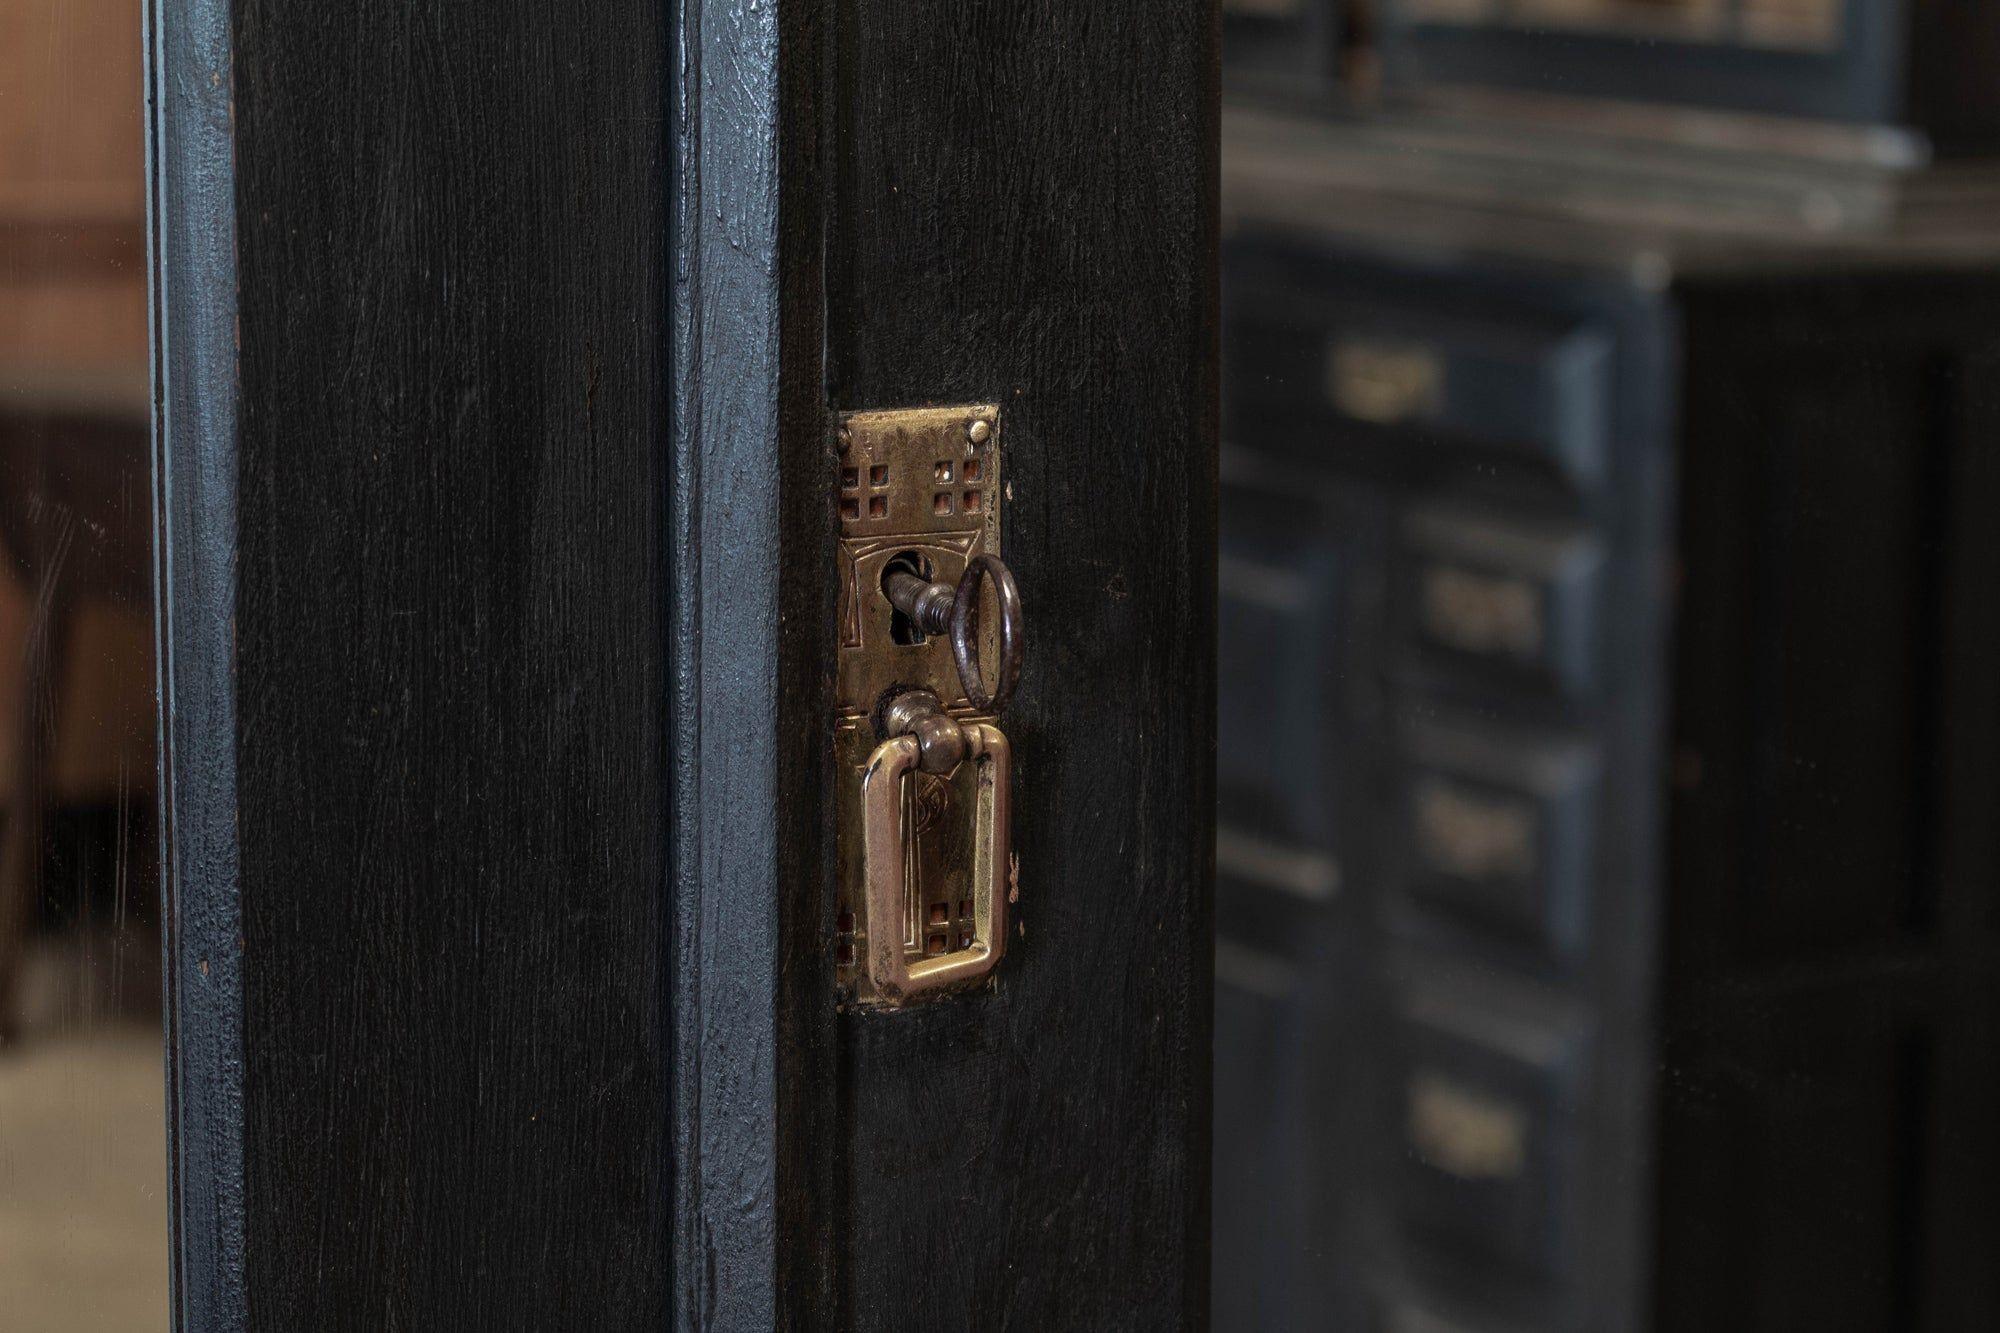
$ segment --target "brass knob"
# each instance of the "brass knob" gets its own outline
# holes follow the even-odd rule
[[[886,737],[909,736],[916,740],[918,747],[918,768],[923,772],[938,775],[949,775],[965,757],[967,745],[963,731],[944,709],[936,695],[927,689],[912,689],[899,694],[882,708],[880,731]]]

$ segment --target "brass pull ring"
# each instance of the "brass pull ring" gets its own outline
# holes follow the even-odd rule
[[[949,628],[953,657],[968,701],[976,711],[998,713],[1006,706],[1018,683],[1022,657],[1022,607],[1015,580],[1007,566],[997,556],[983,552],[969,560],[954,594]],[[979,585],[982,575],[992,580],[1000,610],[1000,638],[998,676],[991,694],[986,693],[978,659],[976,622]]]
[[[976,933],[972,945],[945,955],[912,961],[906,939],[908,831],[905,826],[904,782],[921,769],[921,743],[915,735],[895,735],[878,744],[861,777],[863,884],[862,914],[867,943],[864,964],[876,997],[894,1003],[979,980],[991,972],[1005,951],[1008,896],[1011,891],[1011,753],[1006,737],[990,723],[967,723],[962,727],[965,757],[979,765],[969,884]]]

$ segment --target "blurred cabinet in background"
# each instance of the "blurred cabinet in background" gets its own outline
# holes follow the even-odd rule
[[[1927,139],[1901,128],[1485,93],[1344,108],[1296,83],[1239,77],[1225,129],[1225,391],[1217,955],[1216,1308],[1219,1327],[1421,1330],[1948,1329],[2000,1326],[2000,1287],[1984,1255],[1999,1236],[1999,883],[2000,722],[2000,322],[2000,177],[1974,158],[1934,164]],[[1873,59],[1875,24],[1922,15],[1865,6],[1421,2],[1382,15],[1391,88],[1441,81],[1419,39],[1542,71],[1571,26],[1712,101],[1729,69],[1774,71],[1760,109],[1782,105],[1783,71]],[[1787,111],[1886,122],[1904,102],[1804,100]],[[1327,8],[1314,31],[1366,31]]]
[[[2000,8],[1974,0],[1222,0],[1228,78],[1235,92],[1279,93],[1301,102],[1352,92],[1356,73],[1371,84],[1378,69],[1388,90],[1435,99],[1494,90],[1721,108],[1739,112],[1915,129],[1934,145],[1953,152],[2000,145],[2000,83],[1992,75],[2000,56]]]

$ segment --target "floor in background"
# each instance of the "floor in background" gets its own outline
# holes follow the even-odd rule
[[[34,1041],[0,1054],[0,1313],[0,1326],[42,1333],[101,1333],[165,1329],[168,1321],[168,1248],[161,1035],[156,1026],[133,1024],[102,1028],[88,1037],[71,1035]]]

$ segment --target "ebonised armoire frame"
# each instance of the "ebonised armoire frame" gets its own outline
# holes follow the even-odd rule
[[[175,1310],[178,1328],[727,1328],[1199,1323],[1205,1315],[1215,506],[1216,18],[1208,2],[626,0],[581,10],[500,0],[383,5],[190,0],[147,11]],[[1020,933],[991,986],[911,1013],[857,1013],[836,998],[829,734],[833,613],[830,411],[929,403],[1001,403],[1012,487],[1008,553],[1032,620],[1014,727]]]

